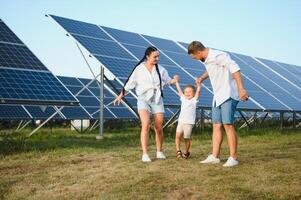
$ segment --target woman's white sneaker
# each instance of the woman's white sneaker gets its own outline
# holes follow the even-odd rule
[[[238,160],[233,158],[234,157],[229,157],[225,164],[224,163],[223,167],[231,167],[235,166],[239,164],[239,161]]]
[[[151,160],[148,154],[143,154],[142,157],[142,161],[145,162],[151,162]]]
[[[211,155],[208,156],[205,160],[201,161],[200,162],[200,163],[205,164],[215,164],[220,163],[220,159],[218,158],[217,158],[211,154]]]
[[[156,156],[157,159],[166,159],[166,156],[162,153],[164,152],[161,152],[157,151]]]

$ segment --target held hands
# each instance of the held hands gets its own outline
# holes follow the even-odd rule
[[[202,78],[196,78],[196,84],[199,88],[200,86],[201,88]]]
[[[179,81],[179,75],[174,75],[173,80],[174,78],[175,83],[178,83]]]

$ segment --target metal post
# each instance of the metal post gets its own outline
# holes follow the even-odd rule
[[[104,122],[103,118],[104,102],[104,68],[105,67],[101,66],[101,70],[100,83],[100,110],[99,115],[100,119],[99,120],[100,124],[99,129],[99,135],[96,136],[97,141],[98,140],[103,139],[103,120]]]
[[[204,115],[204,110],[205,109],[201,108],[201,131],[203,134],[204,130],[204,124],[205,126],[204,120],[205,116]]]
[[[280,112],[280,128],[283,129],[284,125],[284,112]]]
[[[297,128],[296,127],[296,112],[293,112],[293,129]]]

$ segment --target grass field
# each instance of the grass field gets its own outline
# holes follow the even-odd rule
[[[139,142],[139,129],[134,128],[120,131],[105,132],[105,138],[101,141],[95,141],[95,134],[80,134],[64,129],[55,129],[52,134],[46,129],[26,140],[19,134],[6,135],[2,132],[0,142],[0,199],[41,199],[45,200],[52,199],[251,199],[301,199],[301,131],[257,130],[243,131],[239,132],[239,155],[240,165],[233,168],[223,168],[222,164],[212,165],[203,165],[198,162],[207,156],[211,148],[211,141],[209,132],[192,136],[192,157],[187,160],[176,160],[175,154],[173,134],[166,133],[164,141],[164,151],[168,157],[165,161],[155,160],[155,148],[153,134],[151,138],[149,152],[154,161],[148,164],[140,162],[141,154]],[[227,158],[227,148],[225,140],[222,149],[222,157],[223,163]]]

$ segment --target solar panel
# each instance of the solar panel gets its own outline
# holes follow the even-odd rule
[[[43,120],[47,119],[57,111],[51,106],[32,106],[26,105],[28,106],[24,106],[24,107],[30,115],[31,115],[32,119],[39,120]],[[57,114],[51,119],[64,119],[58,114]]]
[[[146,47],[152,45],[156,46],[160,52],[160,58],[159,63],[166,68],[170,75],[179,74],[182,85],[190,83],[195,84],[194,77],[199,76],[205,72],[205,68],[201,62],[192,59],[187,53],[188,44],[159,38],[115,29],[103,26],[99,26],[55,16],[51,16],[87,50],[109,70],[114,74],[119,81],[124,82],[132,70],[133,67],[142,56]],[[253,100],[237,104],[238,108],[256,110],[300,110],[298,87],[290,95],[291,83],[281,77],[275,77],[283,81],[279,85],[268,79],[269,76],[273,75],[272,71],[255,70],[254,59],[244,58],[240,59],[232,55],[233,59],[238,62],[241,67],[247,91]],[[212,99],[212,88],[209,80],[205,80],[201,93],[200,106],[207,107],[211,107]],[[170,87],[164,88],[164,95],[169,97],[164,99],[166,105],[181,105],[175,90]],[[96,31],[98,35],[93,35],[88,32],[86,33],[73,27],[80,27],[87,30],[92,29]],[[299,78],[294,75],[294,83],[299,85]],[[286,99],[281,96],[285,92],[290,96]],[[295,68],[293,69],[298,72],[300,70]],[[289,76],[293,76],[291,72]],[[293,77],[286,77],[288,79]]]
[[[298,88],[301,93],[301,79],[299,75],[295,74],[296,73],[289,71],[293,69],[292,68],[290,65],[283,63],[279,63],[272,61],[260,58],[258,58],[258,59],[269,67],[277,73],[273,75],[277,77],[279,77],[283,79],[282,77],[286,78],[288,80],[293,83],[297,86],[298,86]],[[284,80],[286,81],[285,78]]]
[[[62,112],[66,118],[81,119],[99,119],[99,113],[100,99],[99,101],[100,93],[100,89],[98,84],[96,80],[81,78],[58,76],[58,77],[74,95],[76,95],[80,102],[80,107],[78,108],[69,107],[63,108]],[[117,110],[112,104],[112,102],[115,98],[112,93],[105,89],[104,92],[104,103],[105,107],[104,112],[104,119],[125,118],[137,118],[133,114],[129,112],[127,108],[121,105]],[[82,90],[87,84],[88,86],[86,89]],[[124,113],[125,109],[128,111]]]
[[[22,106],[10,105],[0,105],[0,120],[8,120],[6,119],[13,120],[23,120],[27,119],[27,120],[31,119],[31,116],[26,112]]]
[[[42,63],[12,31],[8,27],[1,19],[0,21],[0,104],[23,104],[42,105],[40,104],[49,105],[75,105],[79,102]]]
[[[239,65],[246,76],[267,91],[270,96],[284,106],[278,107],[282,110],[301,110],[301,91],[293,88],[290,90],[292,86],[286,81],[278,77],[274,78],[275,76],[270,70],[259,63],[251,57],[243,55],[237,54],[232,53],[233,59],[240,63]],[[291,94],[291,90],[295,90]],[[300,96],[298,99],[297,96]]]

